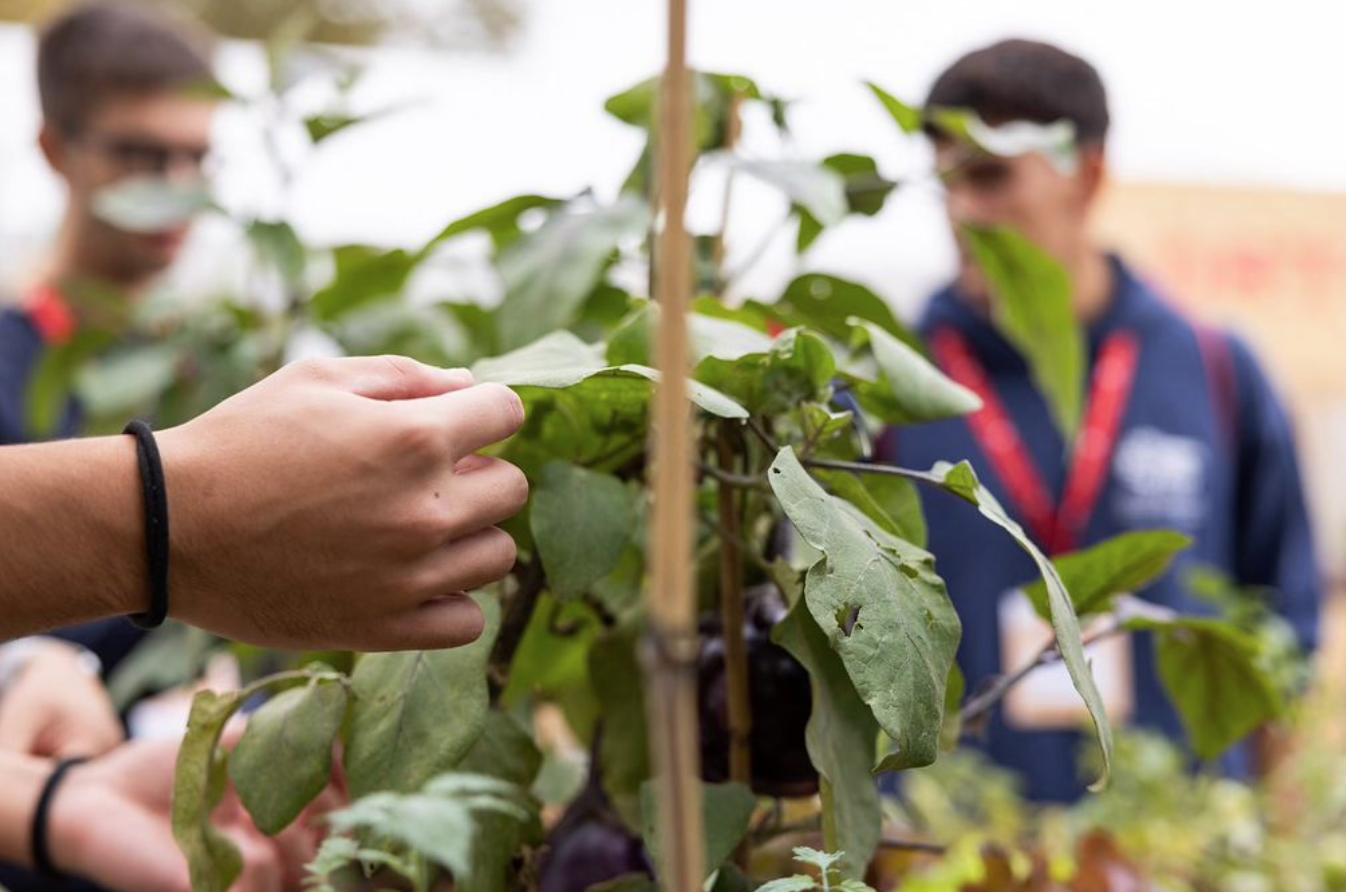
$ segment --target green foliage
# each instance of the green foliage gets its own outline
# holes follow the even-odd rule
[[[560,597],[582,594],[614,569],[626,548],[626,537],[634,521],[635,511],[631,494],[619,479],[561,462],[552,462],[545,466],[540,484],[533,491],[530,515],[533,537],[546,569],[551,590]]]
[[[981,408],[981,401],[975,394],[948,378],[918,352],[874,323],[860,321],[853,336],[858,344],[867,342],[870,354],[878,372],[873,382],[858,374],[847,374],[852,390],[862,405],[877,418],[889,424],[910,424],[942,420],[972,413]]]
[[[1137,593],[1167,572],[1177,554],[1192,544],[1189,537],[1170,531],[1147,531],[1121,534],[1090,548],[1064,555],[1052,561],[1073,602],[1077,615],[1084,616],[1110,610],[1114,595]],[[1037,581],[1025,587],[1024,591],[1033,603],[1039,615],[1046,618],[1050,615],[1045,582]]]
[[[773,638],[810,672],[813,708],[806,734],[809,757],[822,778],[824,834],[828,844],[852,853],[842,861],[843,874],[860,878],[880,839],[881,811],[878,790],[871,770],[879,727],[872,711],[858,693],[842,661],[815,620],[802,597],[773,632]]]
[[[1064,268],[1021,235],[1011,229],[964,227],[962,233],[979,267],[984,272],[994,294],[992,318],[1008,341],[1025,357],[1035,383],[1045,397],[1053,418],[1068,441],[1073,441],[1079,427],[1083,403],[1086,358],[1083,333],[1073,307],[1073,287]]]
[[[281,692],[255,712],[229,759],[229,772],[240,799],[261,831],[272,836],[287,827],[328,784],[331,778],[333,746],[347,714],[348,697],[342,679],[314,677],[306,686]]]
[[[242,857],[236,845],[210,823],[210,815],[222,800],[226,787],[225,757],[217,753],[217,746],[225,724],[242,703],[238,692],[222,694],[204,691],[194,697],[187,730],[178,755],[172,810],[173,835],[189,864],[192,888],[198,892],[226,892],[242,872]]]
[[[862,881],[852,878],[840,879],[834,867],[844,859],[844,852],[823,852],[807,847],[795,847],[794,859],[800,863],[815,868],[819,877],[800,874],[772,881],[758,888],[758,892],[807,892],[811,890],[850,892],[874,892],[874,890]]]
[[[499,625],[499,604],[488,594],[476,598],[487,620],[482,634],[474,643],[454,649],[365,655],[359,661],[351,678],[354,700],[345,756],[346,775],[352,795],[359,797],[380,791],[413,792],[431,777],[456,766],[482,733],[489,704],[485,668]]]
[[[751,791],[743,785],[728,783],[724,784],[703,784],[701,790],[704,842],[704,867],[707,878],[723,865],[747,834],[756,801]],[[645,844],[656,865],[662,863],[660,842],[656,827],[657,802],[655,785],[651,782],[643,785],[640,792],[643,820],[643,833]]]
[[[882,88],[871,82],[866,84],[904,134],[910,135],[918,133],[924,124],[924,116],[922,110],[907,105]]]

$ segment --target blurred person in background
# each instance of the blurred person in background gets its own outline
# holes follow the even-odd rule
[[[49,23],[39,35],[37,73],[42,119],[39,141],[42,153],[67,187],[67,206],[53,251],[35,281],[0,311],[0,445],[27,442],[30,386],[47,351],[66,345],[90,327],[116,331],[141,297],[176,260],[190,229],[190,219],[173,219],[132,232],[108,222],[102,208],[109,189],[133,182],[183,189],[201,187],[216,107],[208,41],[203,36],[147,6],[100,1],[74,7]],[[92,651],[110,672],[143,636],[128,622],[113,619],[63,631],[60,635]],[[73,397],[62,409],[54,434],[66,438],[82,433],[82,411]],[[4,739],[5,717],[0,708],[0,740]],[[85,659],[67,648],[71,660]]]
[[[1103,82],[1091,64],[1052,45],[1011,39],[963,56],[935,80],[926,106],[974,112],[989,128],[1050,128],[1069,122],[1076,164],[1064,166],[1045,149],[1006,157],[980,152],[937,128],[930,129],[960,256],[959,276],[929,302],[920,327],[942,369],[981,396],[985,407],[971,417],[885,433],[880,456],[908,467],[929,467],[939,460],[970,460],[994,495],[1049,555],[1086,547],[1128,530],[1173,529],[1189,535],[1194,543],[1143,597],[1184,614],[1211,614],[1214,607],[1192,594],[1187,574],[1197,566],[1215,569],[1240,587],[1263,586],[1305,650],[1317,644],[1320,585],[1290,422],[1249,348],[1239,340],[1186,321],[1121,259],[1092,241],[1089,227],[1107,172],[1108,103]],[[1091,449],[1072,452],[1026,364],[989,318],[995,299],[961,234],[963,226],[1008,226],[1063,265],[1072,282],[1074,309],[1084,329],[1087,367],[1083,429],[1090,429]],[[940,561],[940,569],[965,625],[958,659],[970,687],[1021,667],[1050,637],[1018,588],[1036,575],[1028,557],[960,500],[926,499],[930,548],[936,554],[976,554],[976,560]],[[1079,764],[1086,718],[1067,679],[1052,677],[1058,666],[1030,676],[992,715],[982,743],[995,762],[1021,773],[1027,794],[1037,800],[1070,801],[1082,794],[1090,778]],[[1139,635],[1101,643],[1090,655],[1110,716],[1182,740],[1184,730],[1157,677],[1151,639]],[[1223,768],[1238,776],[1254,768],[1247,743],[1225,755]]]

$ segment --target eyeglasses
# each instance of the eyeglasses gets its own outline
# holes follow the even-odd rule
[[[173,145],[143,137],[89,134],[77,135],[77,140],[83,145],[105,156],[121,170],[130,174],[145,174],[164,175],[176,171],[182,171],[193,174],[209,173],[213,159],[208,146],[195,146]]]

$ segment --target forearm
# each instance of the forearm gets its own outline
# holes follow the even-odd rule
[[[30,835],[32,818],[41,789],[52,769],[50,761],[8,752],[0,752],[0,862],[27,865],[31,858],[31,844]]]
[[[114,437],[0,448],[0,640],[75,623],[143,610],[147,599],[143,509],[136,467],[135,443],[130,439]]]

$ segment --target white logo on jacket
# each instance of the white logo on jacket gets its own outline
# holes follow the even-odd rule
[[[1117,511],[1128,525],[1155,524],[1174,526],[1191,531],[1200,526],[1206,515],[1206,469],[1209,457],[1207,447],[1197,439],[1171,434],[1152,427],[1137,427],[1126,433],[1117,448],[1112,469],[1118,484],[1115,503]]]

